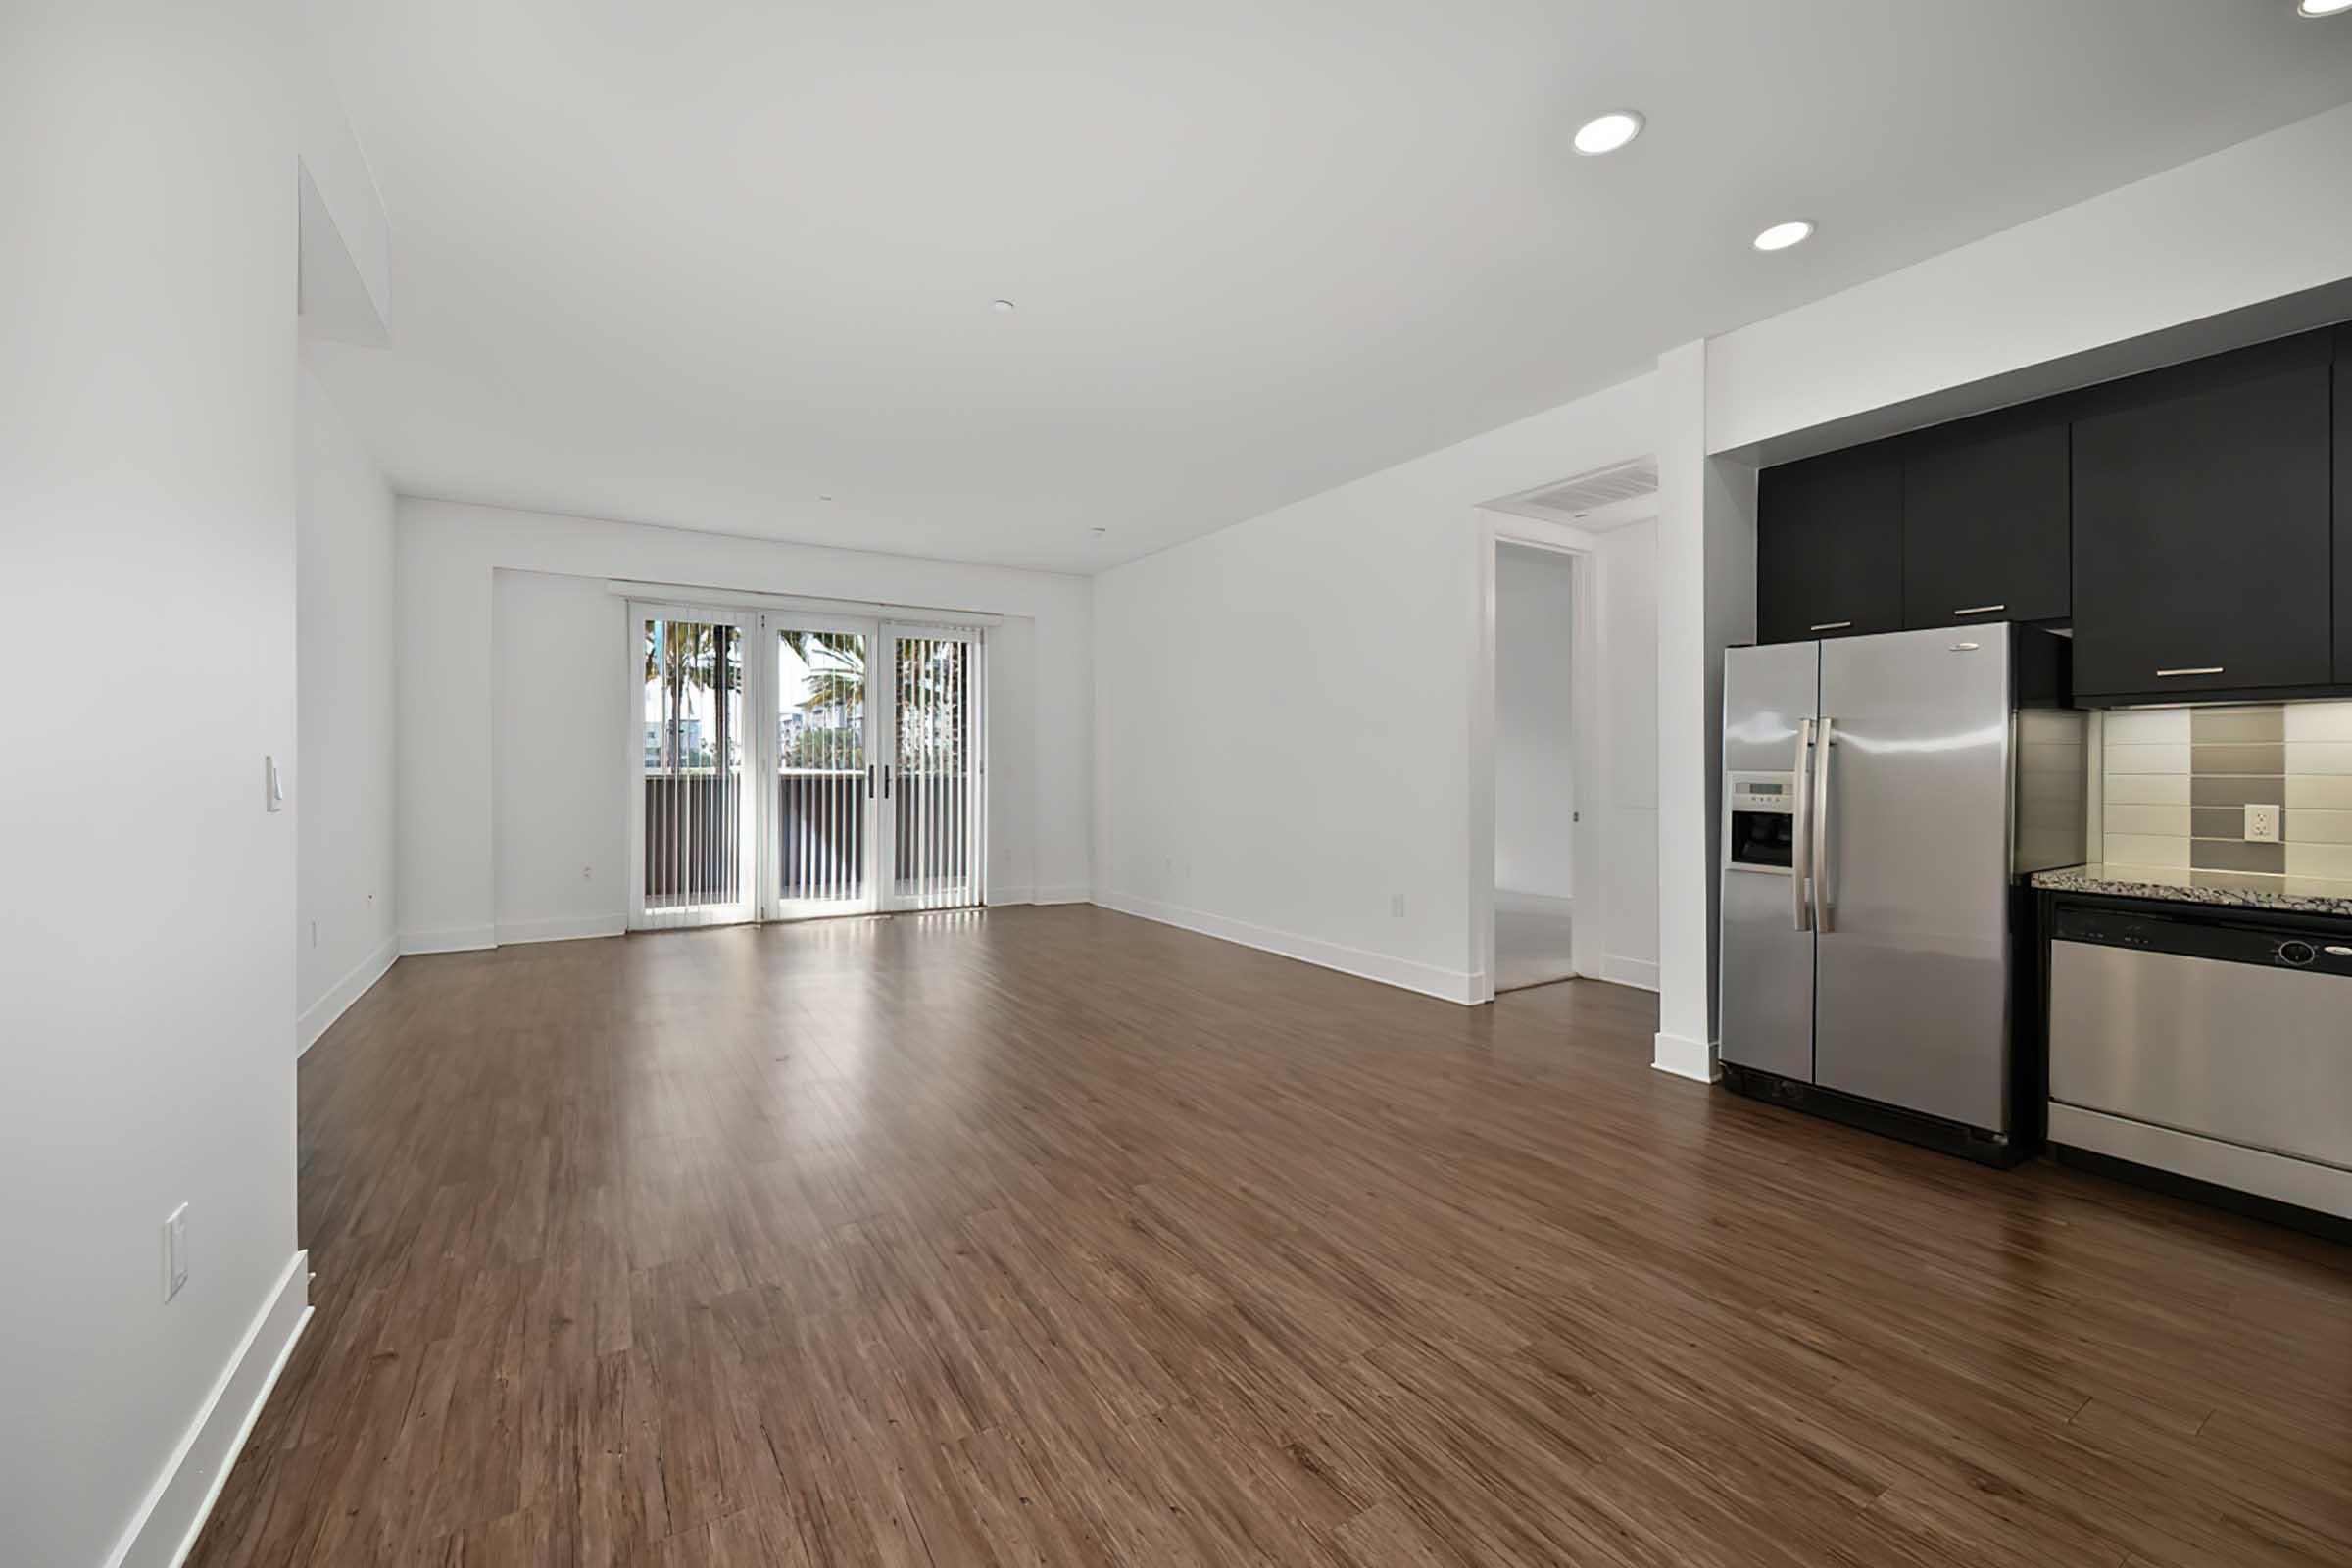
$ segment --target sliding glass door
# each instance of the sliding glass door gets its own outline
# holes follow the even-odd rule
[[[650,928],[726,923],[754,919],[758,894],[750,855],[757,808],[744,788],[759,746],[747,723],[758,710],[747,703],[746,643],[756,617],[666,606],[632,607],[632,661],[641,694],[630,735],[636,777],[631,806],[633,880],[631,927]]]
[[[867,690],[868,660],[877,640],[871,623],[769,616],[768,641],[774,661],[776,773],[775,808],[765,861],[774,877],[769,890],[769,917],[786,919],[868,911],[875,907],[875,836],[870,824],[878,790]]]
[[[984,638],[974,626],[906,624],[780,611],[735,611],[632,602],[630,670],[639,691],[631,730],[632,929],[978,906],[985,901]]]
[[[887,713],[890,736],[881,750],[893,762],[884,906],[893,909],[931,909],[981,904],[981,869],[985,858],[980,761],[980,640],[970,628],[886,625],[883,629],[891,651],[892,691]]]

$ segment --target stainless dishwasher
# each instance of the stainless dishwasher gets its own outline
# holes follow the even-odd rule
[[[2062,1152],[2076,1149],[2203,1185],[2352,1219],[2352,921],[2185,906],[2157,912],[2059,901],[2051,924],[2048,1138]]]

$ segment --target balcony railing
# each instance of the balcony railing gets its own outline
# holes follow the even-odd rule
[[[707,770],[648,771],[644,778],[646,904],[651,908],[741,902],[738,845],[743,831],[741,776]],[[777,860],[782,896],[789,901],[860,899],[867,774],[860,769],[788,769],[778,778]],[[898,781],[892,795],[896,832],[895,876],[902,884],[915,875],[924,845],[933,873],[952,885],[967,879],[972,834],[965,818],[970,794],[956,776],[915,773]]]
[[[740,868],[741,796],[740,775],[710,770],[647,771],[645,778],[645,904],[650,908],[672,908],[706,905],[727,905],[741,902]]]
[[[855,900],[862,897],[863,832],[866,775],[862,769],[786,769],[778,779],[778,856],[782,898],[789,900]]]

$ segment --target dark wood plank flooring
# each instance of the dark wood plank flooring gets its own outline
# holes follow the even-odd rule
[[[197,1568],[292,1564],[1852,1565],[2191,1568],[2352,1563],[2352,1268],[2343,1250],[2042,1164],[2005,1175],[1751,1103],[1648,1069],[1649,996],[1576,982],[1467,1010],[1086,906],[662,935],[404,960],[301,1064],[302,1212],[318,1308],[193,1554]]]

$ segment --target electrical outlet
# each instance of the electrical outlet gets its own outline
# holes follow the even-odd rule
[[[2243,808],[2243,840],[2247,842],[2277,843],[2281,841],[2281,809],[2277,804],[2246,804]]]
[[[165,1262],[165,1300],[168,1304],[186,1284],[189,1270],[188,1260],[187,1204],[183,1202],[168,1218],[164,1225]]]
[[[583,881],[592,880],[593,870],[592,865],[583,865],[582,872]]]

